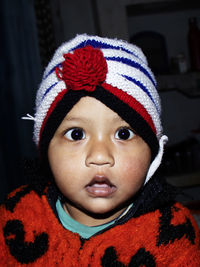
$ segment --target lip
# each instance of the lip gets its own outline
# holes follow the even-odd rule
[[[87,192],[91,195],[95,197],[108,197],[112,195],[117,189],[117,187],[112,183],[111,182],[108,178],[102,175],[96,175],[85,187]]]

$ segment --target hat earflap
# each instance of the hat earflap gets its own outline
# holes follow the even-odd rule
[[[151,164],[147,173],[146,179],[145,181],[145,185],[149,180],[154,174],[160,165],[161,163],[164,151],[164,146],[167,142],[168,141],[168,137],[165,135],[164,135],[160,138],[159,143],[159,150],[157,155]]]

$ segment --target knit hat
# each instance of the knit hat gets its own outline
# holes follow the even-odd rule
[[[133,128],[143,139],[150,146],[152,157],[152,162],[147,175],[146,182],[151,177],[160,164],[163,153],[163,146],[168,137],[162,135],[162,129],[160,117],[161,110],[159,97],[156,88],[156,80],[148,65],[146,58],[140,48],[125,41],[81,34],[68,42],[64,43],[59,47],[45,70],[42,81],[38,90],[36,98],[36,108],[34,130],[34,140],[43,156],[47,153],[48,146],[56,130],[66,115],[79,100],[85,96],[90,96],[95,98],[103,103],[115,112]]]

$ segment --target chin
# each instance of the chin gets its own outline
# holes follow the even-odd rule
[[[96,205],[93,207],[88,208],[85,210],[83,211],[86,213],[90,216],[94,218],[100,218],[104,219],[105,218],[114,217],[116,213],[116,217],[117,217],[119,212],[121,211],[115,206],[114,207],[112,206],[109,207],[108,204],[106,207],[106,204],[102,204],[100,205]]]
[[[111,213],[113,209],[110,208],[109,210],[109,208],[101,207],[96,206],[96,207],[85,210],[86,213],[95,214],[102,214],[100,215]]]

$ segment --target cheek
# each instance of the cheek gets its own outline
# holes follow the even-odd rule
[[[75,168],[72,166],[76,165],[71,163],[73,162],[65,156],[61,157],[57,154],[56,156],[56,153],[54,157],[53,155],[50,159],[49,157],[50,166],[54,177],[54,180],[61,192],[67,197],[68,197],[75,191],[76,187],[75,178],[74,180],[72,175],[73,175],[75,171]]]
[[[74,166],[73,165],[72,163],[74,159],[72,158],[74,157],[69,157],[68,153],[62,150],[52,149],[50,154],[49,152],[49,163],[55,179],[56,180],[64,179],[67,173],[68,174],[70,171],[70,167]]]
[[[68,169],[69,167],[75,165],[71,163],[78,162],[80,157],[80,156],[78,157],[77,153],[74,152],[69,149],[63,144],[62,143],[60,144],[56,144],[55,146],[51,146],[49,150],[48,156],[50,164],[53,168],[59,168],[60,170],[64,169]]]
[[[80,178],[82,173],[83,173],[83,163],[82,165],[83,159],[83,153],[76,153],[72,151],[69,152],[69,149],[59,149],[53,148],[49,154],[49,161],[52,172],[56,183],[62,192],[68,187],[73,188],[77,185],[76,184],[80,182]],[[79,166],[78,168],[76,167]]]
[[[122,160],[121,158],[120,171],[121,175],[123,178],[123,180],[126,180],[126,184],[133,185],[137,187],[140,187],[143,183],[145,179],[147,171],[149,167],[150,161],[149,163],[149,159],[144,157],[130,156],[127,155],[125,158],[124,156]]]

